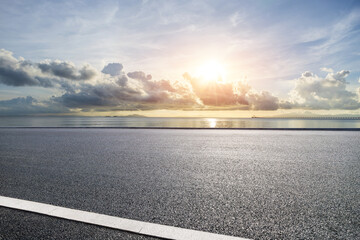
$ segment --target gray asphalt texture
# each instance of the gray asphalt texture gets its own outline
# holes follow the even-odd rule
[[[56,239],[89,239],[93,240],[114,239],[139,240],[159,240],[161,239],[112,229],[88,224],[56,218],[38,214],[0,207],[0,240],[23,240]]]
[[[0,129],[0,195],[144,221],[235,236],[259,239],[360,239],[360,132],[228,130],[171,130],[129,129]]]

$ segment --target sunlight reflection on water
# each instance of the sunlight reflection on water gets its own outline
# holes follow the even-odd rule
[[[207,119],[208,123],[210,128],[215,128],[217,123],[217,120],[212,118],[211,119]]]

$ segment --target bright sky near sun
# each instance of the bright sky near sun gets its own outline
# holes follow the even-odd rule
[[[193,111],[281,111],[285,112],[324,111],[331,113],[344,113],[359,114],[360,102],[360,1],[354,0],[292,1],[288,0],[250,1],[244,0],[214,1],[82,1],[2,0],[0,6],[0,115],[35,114],[85,114],[118,113],[136,110],[143,111],[176,111],[180,110]]]
[[[212,59],[198,67],[197,71],[196,72],[196,76],[206,82],[211,81],[215,81],[222,82],[226,80],[226,71],[225,69],[220,62],[215,61],[217,60]]]

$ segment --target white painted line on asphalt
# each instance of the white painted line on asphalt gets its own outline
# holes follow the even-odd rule
[[[25,200],[0,196],[0,206],[10,208],[27,211],[50,216],[60,218],[107,227],[124,231],[133,232],[139,234],[167,239],[188,240],[247,240],[244,238],[235,237],[231,236],[223,235],[200,231],[187,229],[164,225],[151,223],[123,218],[100,214],[84,211],[67,208]]]

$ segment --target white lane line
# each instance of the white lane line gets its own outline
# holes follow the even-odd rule
[[[187,229],[164,225],[145,222],[117,217],[89,212],[67,208],[25,200],[0,196],[0,206],[10,208],[27,211],[70,220],[102,226],[125,231],[133,232],[139,234],[163,238],[167,239],[188,240],[247,240],[244,238],[235,237],[231,236],[223,235],[200,231]]]

